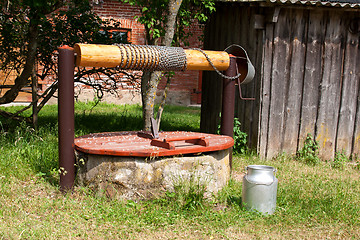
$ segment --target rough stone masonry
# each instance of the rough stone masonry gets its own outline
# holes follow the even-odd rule
[[[229,149],[218,151],[192,155],[151,158],[133,157],[120,157],[79,153],[77,158],[79,167],[78,170],[78,178],[79,184],[87,185],[96,192],[102,195],[117,199],[139,199],[150,198],[158,195],[165,191],[174,191],[174,186],[192,182],[206,186],[206,191],[205,196],[209,197],[217,192],[226,185],[230,177],[229,153]]]

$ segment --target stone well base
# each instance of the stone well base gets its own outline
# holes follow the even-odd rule
[[[176,185],[188,182],[193,179],[206,186],[206,195],[216,194],[222,187],[226,185],[230,177],[229,150],[228,149],[220,151],[205,153],[195,156],[183,156],[156,158],[126,157],[121,157],[101,155],[95,155],[79,153],[78,158],[79,169],[78,176],[79,183],[83,185],[89,186],[98,193],[107,195],[108,197],[120,199],[128,199],[151,198],[166,190],[172,191]]]

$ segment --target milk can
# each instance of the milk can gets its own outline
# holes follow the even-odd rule
[[[244,207],[248,210],[254,210],[264,214],[273,214],[275,210],[276,206],[276,201],[278,180],[275,176],[276,170],[274,167],[263,165],[250,165],[245,168],[247,174],[243,177],[243,181],[242,202]]]

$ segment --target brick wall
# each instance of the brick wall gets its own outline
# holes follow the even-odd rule
[[[137,44],[140,45],[145,44],[145,35],[144,26],[135,20],[135,16],[140,15],[140,8],[123,3],[117,0],[107,0],[103,1],[96,1],[100,4],[94,4],[93,7],[94,11],[104,20],[111,20],[120,23],[121,28],[131,30],[129,41],[133,44]],[[184,105],[200,103],[201,81],[201,75],[200,71],[186,71],[182,72],[176,72],[171,82],[169,90],[167,103],[176,104]],[[202,43],[199,39],[202,34],[202,26],[198,24],[194,24],[187,30],[192,32],[193,34],[188,40],[190,48],[198,47],[202,47]],[[139,85],[129,81],[125,78],[123,78],[121,84],[118,85],[119,89],[129,91],[139,91]],[[43,92],[48,86],[54,82],[54,76],[48,76],[47,78],[42,80],[38,79],[39,86]],[[76,92],[82,93],[91,91],[91,88],[82,84],[76,84]],[[167,81],[164,77],[159,83],[157,95],[160,97]],[[28,94],[26,99],[22,97],[21,101],[28,101],[32,96]],[[107,76],[104,75],[100,76],[103,80],[107,78]],[[89,101],[93,99],[93,97],[90,93]],[[121,103],[131,103],[129,102],[124,102],[121,99]],[[136,103],[141,103],[138,99]],[[96,81],[99,79],[92,79]]]
[[[102,18],[105,19],[115,19],[121,24],[121,28],[131,29],[131,38],[130,40],[132,44],[144,44],[145,42],[144,26],[136,21],[134,17],[140,14],[140,9],[137,7],[122,3],[117,0],[115,1],[105,1],[99,4],[94,4],[93,10]]]
[[[130,39],[129,39],[132,44],[145,44],[145,37],[144,26],[135,20],[135,16],[140,15],[140,8],[123,3],[117,0],[98,0],[92,2],[98,2],[99,4],[94,4],[93,10],[103,19],[113,19],[120,24],[121,28],[127,29],[131,29]],[[173,78],[169,90],[169,96],[174,96],[169,100],[175,99],[172,103],[185,105],[188,104],[194,104],[199,103],[201,87],[200,81],[201,71],[186,71],[184,72],[177,72]],[[198,47],[202,47],[202,41],[198,40],[202,33],[203,26],[195,23],[187,30],[192,32],[193,34],[188,40],[190,48]],[[44,91],[48,85],[53,83],[54,79],[52,75],[47,78],[42,80],[39,79],[39,87]],[[31,94],[21,93],[17,101],[31,101]],[[165,78],[160,81],[158,89],[158,96],[160,96],[163,89],[164,89],[166,82]],[[135,87],[124,80],[120,88],[130,90]],[[1,89],[0,94],[5,93],[5,89]]]

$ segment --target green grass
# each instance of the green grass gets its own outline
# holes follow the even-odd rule
[[[38,132],[34,132],[31,127],[0,119],[0,239],[360,239],[360,171],[347,162],[342,168],[333,168],[330,162],[321,162],[315,165],[310,165],[296,160],[292,157],[283,155],[271,161],[264,161],[255,156],[234,155],[232,179],[216,198],[203,201],[196,195],[182,192],[166,195],[153,200],[137,202],[112,200],[98,196],[86,188],[77,186],[73,192],[64,196],[58,191],[57,114],[57,106],[47,106],[39,115],[40,128]],[[244,167],[251,164],[266,164],[278,168],[277,176],[279,183],[276,212],[269,217],[246,211],[241,207],[242,177],[244,173]],[[92,105],[80,103],[76,105],[76,135],[106,131],[139,130],[141,125],[141,108],[137,106],[121,106],[102,104],[91,110]],[[199,122],[200,108],[167,107],[164,112],[164,121],[161,126],[163,130],[184,130],[199,131]],[[200,203],[191,207],[186,207],[187,199],[194,199]]]

